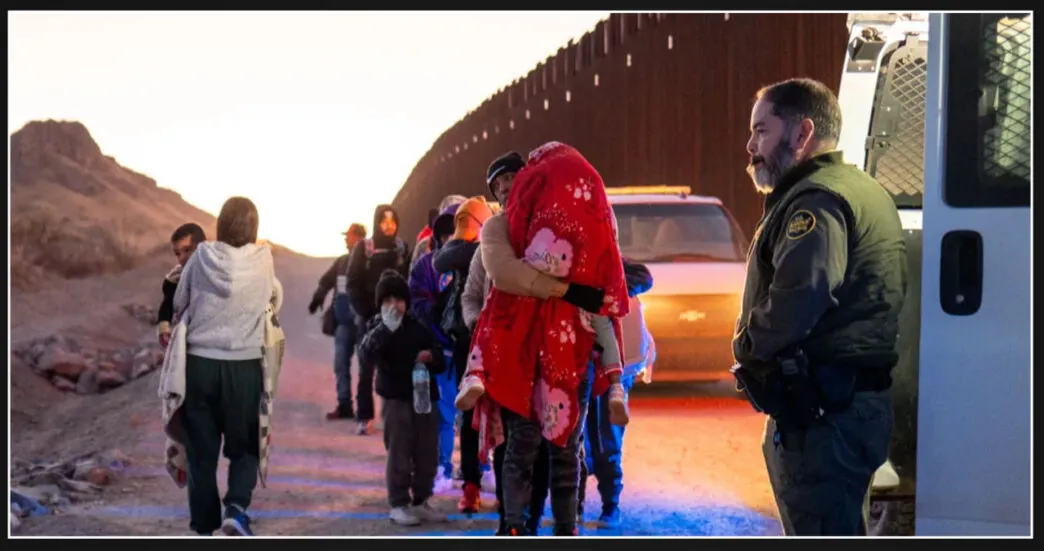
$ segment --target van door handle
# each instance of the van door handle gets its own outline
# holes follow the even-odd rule
[[[983,283],[983,244],[981,234],[970,230],[955,230],[943,235],[941,247],[940,286],[940,300],[943,311],[953,316],[968,316],[976,313],[981,306]]]

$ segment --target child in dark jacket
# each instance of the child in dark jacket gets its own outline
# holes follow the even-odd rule
[[[438,464],[438,434],[439,414],[434,405],[439,401],[439,389],[434,376],[447,369],[444,354],[431,330],[408,311],[410,296],[407,281],[396,270],[386,270],[381,276],[375,291],[376,304],[380,312],[370,320],[359,348],[360,359],[377,366],[376,392],[383,400],[384,443],[387,452],[386,477],[391,521],[401,525],[416,525],[423,521],[432,522],[448,520],[433,509],[427,501],[432,495]],[[431,410],[427,413],[417,413],[414,408],[413,370],[416,364],[424,364],[428,368]]]

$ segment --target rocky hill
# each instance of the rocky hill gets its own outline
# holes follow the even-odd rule
[[[17,288],[31,288],[53,278],[80,278],[96,274],[119,272],[138,266],[146,257],[167,252],[167,241],[173,228],[187,221],[199,222],[212,236],[215,217],[186,202],[178,193],[158,186],[152,178],[122,166],[112,157],[104,154],[85,126],[78,122],[46,120],[30,122],[11,136],[11,244],[12,284]]]

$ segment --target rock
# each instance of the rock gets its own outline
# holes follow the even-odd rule
[[[10,515],[10,529],[12,532],[16,530],[20,527],[21,522],[18,516],[17,516],[12,512]]]
[[[134,359],[135,363],[143,362],[144,361],[148,361],[149,357],[150,357],[150,353],[148,348],[142,348],[135,354]]]
[[[96,368],[100,371],[116,371],[116,364],[106,359],[104,360],[99,360]]]
[[[76,353],[81,353],[81,347],[80,343],[76,340],[70,337],[66,336],[60,336],[60,342],[63,348],[71,352]]]
[[[12,458],[11,463],[11,472],[12,476],[16,476],[20,474],[27,473],[35,466],[35,464],[24,459],[18,458]]]
[[[102,389],[111,389],[122,385],[126,382],[126,378],[118,372],[114,371],[101,371],[97,371],[95,376],[97,381],[98,386]]]
[[[134,362],[127,360],[120,360],[113,362],[115,367],[113,371],[121,375],[126,380],[133,378],[134,366]]]
[[[115,472],[121,471],[131,464],[131,458],[119,450],[114,449],[100,454],[96,457],[97,464]]]
[[[65,491],[82,494],[89,494],[93,492],[101,491],[101,487],[88,481],[80,481],[62,478],[59,482],[58,486]],[[98,475],[88,474],[89,477]]]
[[[86,479],[87,482],[98,486],[109,486],[115,479],[115,474],[110,470],[103,467],[96,467],[91,469]]]
[[[74,467],[72,478],[76,480],[87,480],[91,471],[99,466],[99,463],[93,459],[86,459],[88,460],[83,460],[77,463]]]
[[[96,394],[100,389],[99,371],[89,368],[80,375],[76,383],[76,393],[83,395]]]
[[[136,379],[149,373],[154,369],[154,365],[147,361],[142,361],[144,362],[136,363],[132,374],[132,378]]]
[[[76,391],[76,383],[74,383],[68,379],[65,378],[58,375],[53,375],[51,378],[51,382],[54,386],[60,390],[71,392]]]
[[[37,342],[32,345],[31,350],[31,354],[33,359],[33,363],[38,363],[40,359],[47,350],[47,345],[42,342]]]
[[[37,368],[45,374],[57,374],[74,381],[87,369],[87,364],[84,358],[80,354],[73,352],[69,352],[56,346],[52,346],[43,354]]]

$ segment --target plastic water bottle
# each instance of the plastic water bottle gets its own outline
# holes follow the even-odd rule
[[[427,367],[421,363],[417,363],[412,373],[413,389],[413,402],[415,412],[419,414],[427,414],[431,412],[431,401],[429,375]]]

